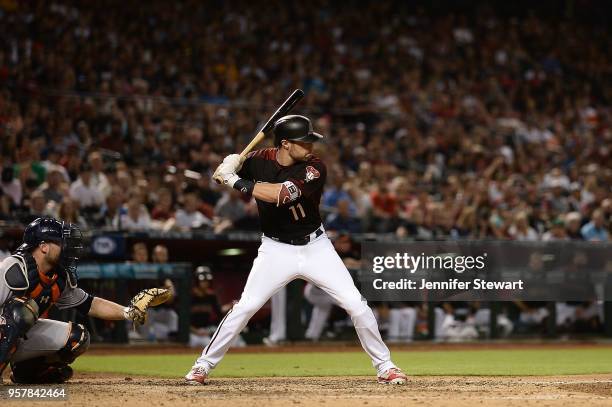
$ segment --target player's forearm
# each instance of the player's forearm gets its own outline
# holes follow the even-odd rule
[[[88,315],[98,318],[106,320],[122,320],[126,319],[125,314],[125,307],[121,305],[111,301],[98,297],[94,297],[91,306],[90,310]]]
[[[276,203],[278,198],[279,193],[282,184],[277,183],[273,184],[267,183],[256,183],[253,192],[253,196],[257,199],[263,201],[272,203]]]

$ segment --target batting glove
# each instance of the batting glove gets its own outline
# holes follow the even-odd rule
[[[241,168],[245,158],[238,154],[230,154],[223,159],[222,165],[225,165],[225,168],[230,172],[236,173],[240,171]]]

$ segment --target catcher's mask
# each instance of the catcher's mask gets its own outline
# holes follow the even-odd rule
[[[77,269],[78,263],[83,247],[82,234],[77,225],[67,222],[61,221],[51,218],[37,218],[26,227],[22,245],[16,250],[21,251],[32,251],[39,245],[44,242],[53,242],[61,246],[61,251],[59,265],[66,274],[69,285],[73,288],[77,287],[78,278]]]

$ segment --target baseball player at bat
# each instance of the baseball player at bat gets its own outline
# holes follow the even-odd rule
[[[253,151],[243,161],[237,153],[227,156],[215,172],[224,184],[256,198],[263,233],[262,243],[239,301],[225,316],[209,343],[185,378],[189,384],[204,384],[209,374],[219,363],[235,338],[247,324],[249,320],[268,300],[273,294],[293,280],[300,278],[312,283],[327,292],[350,315],[363,348],[370,357],[377,372],[378,382],[388,384],[405,384],[408,378],[391,360],[389,350],[382,340],[374,314],[355,286],[349,273],[323,229],[318,207],[326,178],[326,165],[312,153],[314,143],[324,137],[315,132],[309,119],[299,115],[289,115],[276,120],[273,129],[275,147]]]
[[[92,296],[77,286],[77,265],[82,247],[81,231],[75,225],[50,218],[38,218],[26,227],[22,244],[15,253],[0,262],[0,382],[3,370],[10,364],[12,370],[11,379],[14,383],[27,384],[63,383],[71,377],[73,372],[69,365],[88,348],[90,339],[88,331],[81,324],[67,323],[46,318],[53,306],[60,309],[75,308],[79,313],[107,320],[132,320],[136,324],[144,324],[148,307],[158,305],[169,299],[171,295],[168,290],[155,288],[144,290],[134,297],[127,307],[99,297]]]

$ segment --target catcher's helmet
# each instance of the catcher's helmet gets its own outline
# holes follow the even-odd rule
[[[277,120],[274,124],[273,130],[275,146],[280,146],[282,140],[295,141],[299,141],[309,143],[313,143],[322,139],[324,136],[313,131],[313,127],[311,121],[306,117],[299,115],[287,115]]]
[[[60,221],[52,218],[37,218],[28,225],[24,232],[23,243],[18,247],[17,251],[26,251],[30,252],[44,242],[52,242],[61,246],[61,252],[59,264],[66,273],[71,286],[76,287],[78,278],[77,271],[77,266],[80,255],[83,248],[82,235],[78,227],[72,223]]]
[[[30,251],[34,249],[43,242],[52,242],[62,245],[62,223],[52,218],[38,218],[33,221],[25,228],[22,245],[17,249],[20,251]]]

